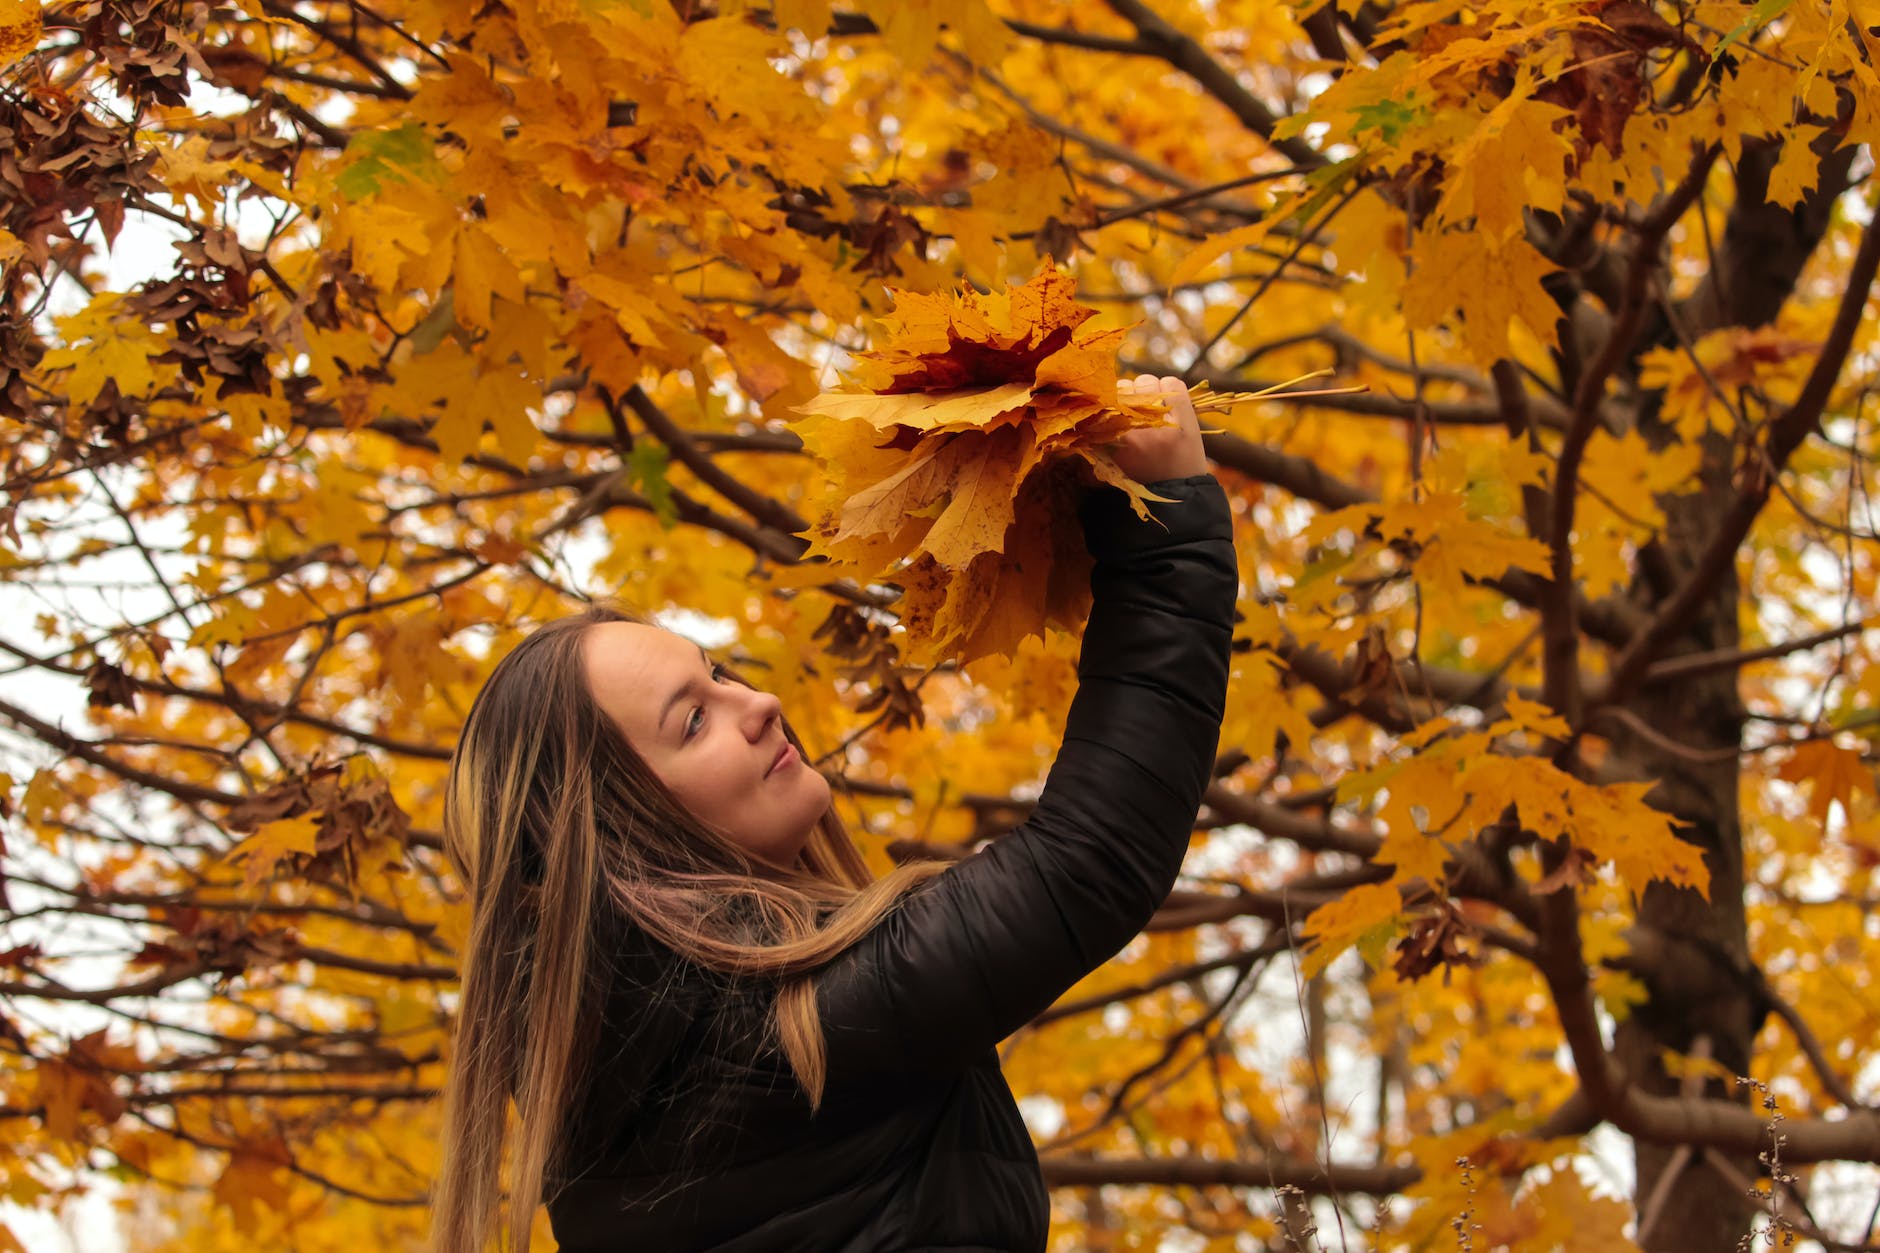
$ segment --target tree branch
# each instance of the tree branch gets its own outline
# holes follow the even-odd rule
[[[238,794],[166,777],[118,761],[94,744],[30,714],[9,702],[0,699],[0,717],[28,731],[43,743],[101,768],[121,779],[191,803],[233,806],[246,799]]]
[[[1157,56],[1196,80],[1206,92],[1226,106],[1245,126],[1257,133],[1300,167],[1315,168],[1326,163],[1326,157],[1298,138],[1273,141],[1273,132],[1280,118],[1241,84],[1232,73],[1197,43],[1163,19],[1140,0],[1107,0],[1108,6],[1136,28],[1139,42]]]
[[[1622,304],[1596,358],[1581,375],[1575,390],[1571,420],[1559,454],[1552,489],[1553,516],[1546,540],[1551,550],[1551,594],[1543,612],[1543,699],[1572,725],[1578,725],[1582,692],[1578,666],[1579,632],[1576,617],[1572,536],[1578,493],[1577,481],[1581,460],[1592,435],[1606,384],[1618,364],[1632,355],[1647,302],[1647,292],[1659,265],[1658,251],[1666,234],[1702,190],[1722,147],[1713,145],[1699,156],[1678,186],[1653,208],[1636,231]]]
[[[140,691],[160,696],[230,708],[238,702],[249,713],[306,726],[378,748],[397,755],[447,762],[452,754],[449,747],[401,740],[346,725],[337,721],[257,698],[190,688],[165,680],[150,679],[127,673],[124,677]],[[30,653],[4,640],[0,640],[0,650],[12,654],[30,667],[81,679],[86,672],[84,668],[65,664]]]
[[[1312,501],[1331,509],[1375,501],[1373,494],[1335,477],[1314,461],[1247,440],[1230,432],[1203,436],[1206,454],[1218,464],[1260,482],[1279,487],[1302,499]]]
[[[1017,34],[1045,43],[1132,56],[1155,56],[1155,51],[1141,41],[1101,35],[1080,31],[1067,27],[1054,27],[1005,18],[1006,26]]]
[[[1120,1160],[1078,1156],[1047,1156],[1040,1160],[1047,1186],[1057,1188],[1112,1185],[1178,1187],[1294,1188],[1317,1195],[1331,1191],[1380,1195],[1399,1193],[1421,1179],[1421,1171],[1413,1166],[1326,1165],[1278,1154],[1265,1154],[1257,1158],[1222,1159],[1182,1158]]]
[[[1308,851],[1345,853],[1368,861],[1381,846],[1381,836],[1334,824],[1327,818],[1313,816],[1259,799],[1230,791],[1224,783],[1217,781],[1208,786],[1203,803],[1216,817],[1230,823],[1241,823],[1255,828],[1268,836],[1285,839]]]
[[[1680,656],[1655,663],[1642,675],[1641,684],[1647,686],[1685,679],[1722,670],[1738,669],[1758,661],[1773,659],[1808,650],[1860,632],[1880,623],[1880,619],[1867,618],[1797,638],[1751,650],[1720,650]]]
[[[762,525],[792,536],[807,529],[808,523],[785,505],[756,491],[725,472],[686,435],[636,383],[625,393],[623,400],[651,433],[670,449],[673,455],[702,481]]]
[[[1137,983],[1069,1001],[1061,1001],[1032,1020],[1030,1027],[1039,1027],[1059,1020],[1104,1008],[1109,1005],[1150,995],[1159,990],[1205,976],[1218,970],[1244,971],[1293,947],[1293,937],[1283,932],[1272,935],[1255,947],[1208,960],[1179,966]]]
[[[1737,494],[1721,518],[1710,544],[1680,586],[1614,659],[1605,691],[1605,700],[1632,689],[1661,650],[1686,628],[1731,562],[1771,493],[1775,476],[1783,473],[1790,455],[1816,427],[1851,348],[1880,262],[1880,214],[1875,214],[1864,228],[1837,314],[1818,359],[1793,403],[1773,421],[1762,453],[1767,463],[1756,462],[1756,452],[1741,470]]]
[[[73,989],[42,975],[39,982],[0,980],[0,997],[86,1003],[102,1005],[114,1000],[153,996],[176,985],[215,972],[218,968],[207,963],[195,962],[186,965],[171,967],[136,982],[109,987],[90,989]]]
[[[1775,1136],[1781,1135],[1781,1160],[1797,1165],[1834,1160],[1880,1162],[1880,1113],[1857,1107],[1841,1120],[1785,1118],[1778,1124],[1741,1105],[1713,1098],[1652,1096],[1634,1089],[1606,1051],[1578,936],[1578,894],[1569,888],[1542,896],[1539,968],[1551,992],[1584,1095],[1599,1117],[1633,1138],[1659,1144],[1705,1147],[1752,1156],[1775,1147]],[[1559,853],[1548,849],[1554,863]]]
[[[282,961],[306,960],[322,966],[376,975],[387,979],[438,982],[455,982],[459,976],[455,966],[420,963],[393,963],[296,944],[283,954]]]
[[[1417,416],[1415,400],[1374,392],[1327,396],[1309,396],[1291,400],[1283,391],[1263,399],[1359,416],[1411,421]],[[1424,401],[1427,421],[1437,425],[1502,427],[1506,422],[1500,400],[1492,395],[1480,399]],[[1231,371],[1202,368],[1191,372],[1196,381],[1206,381],[1218,391],[1258,391],[1273,386],[1276,381],[1250,378]],[[1566,411],[1553,396],[1534,396],[1534,422],[1543,428],[1558,429],[1565,425]],[[1125,372],[1135,368],[1137,363],[1125,363]]]

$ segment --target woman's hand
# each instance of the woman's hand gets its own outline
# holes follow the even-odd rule
[[[1177,377],[1142,374],[1133,380],[1123,379],[1118,382],[1119,400],[1139,402],[1159,397],[1168,410],[1166,425],[1133,429],[1117,440],[1112,451],[1116,464],[1139,484],[1210,473],[1200,434],[1198,418],[1185,385]]]

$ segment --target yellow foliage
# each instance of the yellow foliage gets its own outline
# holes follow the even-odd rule
[[[489,665],[538,624],[605,596],[700,636],[782,701],[878,871],[902,839],[966,847],[1020,819],[1051,763],[1073,690],[1084,581],[1072,486],[1041,477],[1055,456],[1117,483],[1101,445],[1150,413],[1116,403],[1117,373],[1188,371],[1225,389],[1325,371],[1363,393],[1237,406],[1209,445],[1234,508],[1242,591],[1217,771],[1179,890],[1216,896],[1224,920],[1148,935],[1066,994],[1093,1007],[1019,1034],[1005,1073],[1041,1135],[1105,1157],[1256,1161],[1260,1152],[1420,1166],[1422,1178],[1375,1237],[1380,1248],[1445,1247],[1465,1213],[1483,1249],[1626,1249],[1629,1207],[1584,1184],[1588,1143],[1535,1136],[1578,1087],[1550,986],[1529,963],[1536,910],[1569,903],[1591,993],[1642,1057],[1671,1017],[1636,931],[1680,899],[1812,1026],[1816,1055],[1774,1016],[1747,1049],[1799,1120],[1845,1116],[1834,1088],[1873,1073],[1880,808],[1871,773],[1880,691],[1873,522],[1873,311],[1842,300],[1869,211],[1825,149],[1869,151],[1880,135],[1875,5],[1422,0],[1331,6],[789,0],[692,5],[535,0],[484,8],[405,0],[298,21],[259,1],[46,33],[36,0],[0,0],[7,150],[0,154],[0,576],[20,603],[0,717],[28,750],[0,781],[6,879],[0,1105],[27,1110],[0,1151],[0,1196],[43,1209],[111,1161],[137,1248],[423,1249],[440,1080],[467,912],[438,847],[445,758]],[[1218,1247],[1282,1239],[1267,1189],[1120,1187],[1054,1197],[1058,1247]],[[1729,502],[1766,496],[1731,568],[1624,691],[1602,685],[1719,534]],[[1779,467],[1767,456],[1845,307],[1859,326],[1813,434]],[[95,992],[109,1008],[181,1022],[132,1046],[75,1024]],[[1586,408],[1578,394],[1632,292],[1640,328]],[[1713,147],[1720,156],[1678,220],[1647,239],[1647,216]],[[1707,809],[1740,820],[1742,858],[1702,859]],[[1569,544],[1574,587],[1554,589],[1555,542]]]

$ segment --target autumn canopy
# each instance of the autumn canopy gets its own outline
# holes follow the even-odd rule
[[[461,892],[437,848],[443,766],[481,676],[529,629],[599,595],[666,618],[778,694],[873,860],[965,855],[1022,819],[1060,734],[1087,594],[1073,506],[1081,482],[1119,479],[1104,445],[1153,411],[1116,394],[1117,376],[1167,372],[1229,394],[1323,373],[1310,396],[1273,396],[1209,414],[1208,450],[1235,505],[1243,579],[1228,718],[1184,880],[1146,935],[1005,1046],[1005,1068],[1041,1146],[1058,1249],[1721,1251],[1753,1236],[1867,1248],[1880,1172],[1880,605],[1871,290],[1880,259],[1871,177],[1880,129],[1880,5],[1871,0],[776,0],[0,0],[0,1250],[28,1246],[63,1213],[100,1248],[422,1250],[462,932]]]

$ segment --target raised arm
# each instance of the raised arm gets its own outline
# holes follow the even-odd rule
[[[1064,743],[1033,813],[1019,828],[912,892],[901,906],[818,976],[818,1002],[829,1048],[830,1078],[897,1068],[928,1070],[963,1065],[1037,1015],[1140,932],[1175,882],[1215,754],[1223,710],[1237,575],[1226,495],[1211,475],[1202,474],[1150,484],[1172,502],[1152,506],[1160,525],[1136,518],[1120,490],[1101,487],[1087,498],[1083,512],[1086,542],[1094,558],[1093,605],[1079,664],[1080,685],[1068,715]]]

